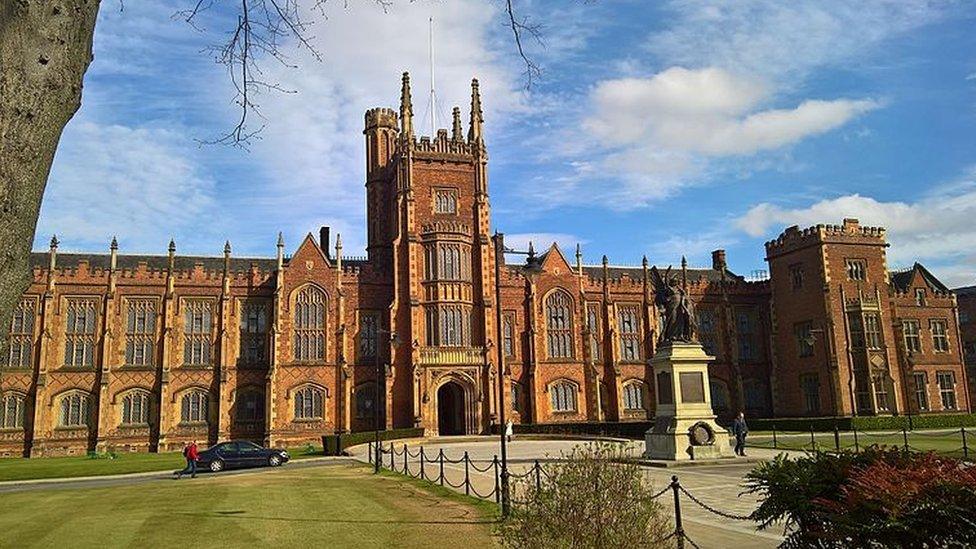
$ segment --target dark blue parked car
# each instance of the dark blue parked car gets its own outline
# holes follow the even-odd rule
[[[213,472],[218,472],[225,469],[267,466],[277,467],[291,459],[287,451],[280,449],[267,449],[249,441],[229,441],[217,444],[199,453],[198,466],[206,468]]]

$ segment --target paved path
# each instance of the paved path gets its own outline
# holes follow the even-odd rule
[[[171,470],[163,471],[75,478],[45,479],[0,482],[0,493],[26,491],[83,488],[97,488],[136,484],[164,480],[177,480]],[[341,457],[323,457],[319,458],[306,458],[289,462],[279,468],[258,468],[229,470],[218,473],[212,473],[202,470],[198,472],[198,478],[193,481],[248,474],[261,474],[277,470],[288,469],[287,470],[355,463],[354,459]],[[192,480],[188,476],[180,481],[188,482]]]
[[[655,487],[663,488],[669,484],[672,475],[677,475],[682,486],[705,503],[723,511],[738,515],[747,515],[759,505],[755,496],[740,495],[744,475],[756,465],[752,463],[732,462],[705,466],[690,466],[669,468],[649,467],[644,468],[646,477]],[[436,461],[441,449],[447,459],[459,459],[467,451],[473,465],[468,468],[471,481],[470,489],[482,495],[491,494],[495,484],[493,458],[499,451],[497,439],[485,437],[477,440],[468,439],[453,441],[449,438],[406,441],[412,456],[408,462],[409,470],[416,475],[420,468],[418,452],[423,445],[425,457],[425,474],[428,479],[437,481],[440,466]],[[781,530],[756,531],[753,521],[738,521],[720,517],[703,509],[682,495],[682,507],[683,525],[689,537],[701,548],[751,547],[762,548],[777,547],[782,540]],[[516,440],[508,445],[509,469],[513,475],[526,474],[533,466],[535,461],[557,458],[587,441],[531,440]],[[459,491],[465,492],[464,481],[465,465],[461,463],[444,463],[446,481]],[[367,445],[349,449],[353,457],[367,462]],[[402,442],[394,442],[397,451],[396,466],[399,471],[403,468]],[[643,449],[643,442],[626,442],[626,447],[637,456]],[[662,501],[669,515],[673,516],[673,502],[669,494]],[[758,457],[769,458],[774,453],[757,449],[750,452]],[[388,452],[383,461],[388,465],[390,457]],[[488,470],[479,473],[475,468]]]

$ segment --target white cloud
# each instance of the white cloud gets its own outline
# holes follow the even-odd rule
[[[831,101],[807,100],[794,108],[760,110],[759,105],[770,96],[765,86],[755,79],[736,76],[723,69],[712,67],[698,70],[673,67],[648,78],[628,78],[599,82],[592,95],[594,111],[584,125],[602,140],[619,145],[646,143],[652,146],[716,156],[749,154],[790,145],[806,137],[822,133],[841,126],[857,115],[877,107],[876,101],[841,99]]]
[[[887,0],[868,2],[824,2],[817,0],[797,0],[786,2],[771,0],[728,2],[717,0],[692,1],[676,0],[669,3],[672,22],[667,30],[653,34],[648,43],[649,50],[670,63],[698,68],[715,65],[738,73],[765,77],[783,85],[800,80],[817,67],[850,62],[866,53],[890,37],[930,23],[941,16],[946,4],[925,0]]]
[[[574,145],[560,153],[576,158],[571,175],[545,180],[530,190],[551,207],[581,201],[600,204],[618,210],[638,208],[666,198],[687,187],[706,184],[716,176],[715,160],[781,150],[809,137],[828,132],[879,106],[879,102],[869,99],[807,100],[791,108],[766,108],[773,99],[772,88],[756,78],[744,77],[716,67],[695,70],[672,67],[647,78],[631,77],[601,81],[591,91],[589,115],[582,120],[584,139],[569,140]],[[752,164],[759,167],[771,165],[767,158],[750,158]]]
[[[39,246],[45,245],[51,234],[58,234],[67,249],[106,249],[113,235],[118,235],[122,247],[134,251],[164,253],[169,235],[193,234],[195,239],[207,238],[218,211],[216,204],[214,180],[198,167],[198,150],[181,132],[165,129],[137,128],[80,121],[71,125],[71,130],[59,147],[42,206],[36,241]]]
[[[736,221],[736,226],[751,236],[772,238],[783,226],[798,225],[802,227],[825,223],[838,223],[845,217],[857,217],[863,225],[884,226],[892,246],[888,253],[892,266],[905,266],[916,260],[932,260],[935,270],[949,285],[970,284],[976,282],[976,251],[972,250],[976,238],[976,226],[971,222],[976,216],[976,169],[972,169],[964,178],[950,185],[942,186],[916,201],[897,201],[887,202],[856,194],[821,200],[805,207],[787,208],[769,203],[761,203],[751,208]]]

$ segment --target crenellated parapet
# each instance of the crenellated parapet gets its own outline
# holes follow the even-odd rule
[[[820,224],[803,229],[795,225],[788,228],[775,239],[765,243],[767,258],[779,256],[809,246],[830,243],[860,244],[880,246],[886,246],[886,230],[882,227],[862,227],[857,219],[847,217],[842,225]]]

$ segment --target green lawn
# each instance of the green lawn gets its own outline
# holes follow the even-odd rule
[[[41,490],[5,493],[0,498],[0,547],[181,547],[209,545],[220,547],[425,547],[438,546],[471,549],[493,546],[494,506],[436,487],[390,474],[373,475],[368,467],[357,465],[332,465],[299,469],[283,468],[239,476],[206,476],[195,479],[163,480],[103,488]]]
[[[74,477],[97,476],[182,469],[186,463],[180,452],[155,453],[141,453],[134,452],[116,454],[114,460],[105,455],[101,455],[97,458],[82,456],[39,458],[14,458],[0,459],[0,481]],[[313,447],[310,452],[307,447],[288,450],[293,460],[322,455],[320,447]]]
[[[941,454],[960,458],[964,455],[962,435],[959,430],[935,433],[907,432],[909,449],[920,451],[934,451]],[[812,450],[814,440],[818,449],[835,450],[838,442],[832,432],[814,433],[812,440],[809,433],[783,433],[777,432],[775,448],[789,450]],[[885,431],[875,432],[859,432],[857,436],[857,447],[861,448],[871,445],[878,445],[904,447],[904,435],[900,432]],[[772,432],[754,432],[747,437],[747,447],[774,448]],[[841,432],[839,438],[839,444],[842,449],[855,449],[855,440],[852,432]],[[967,431],[968,458],[976,457],[976,432]]]

